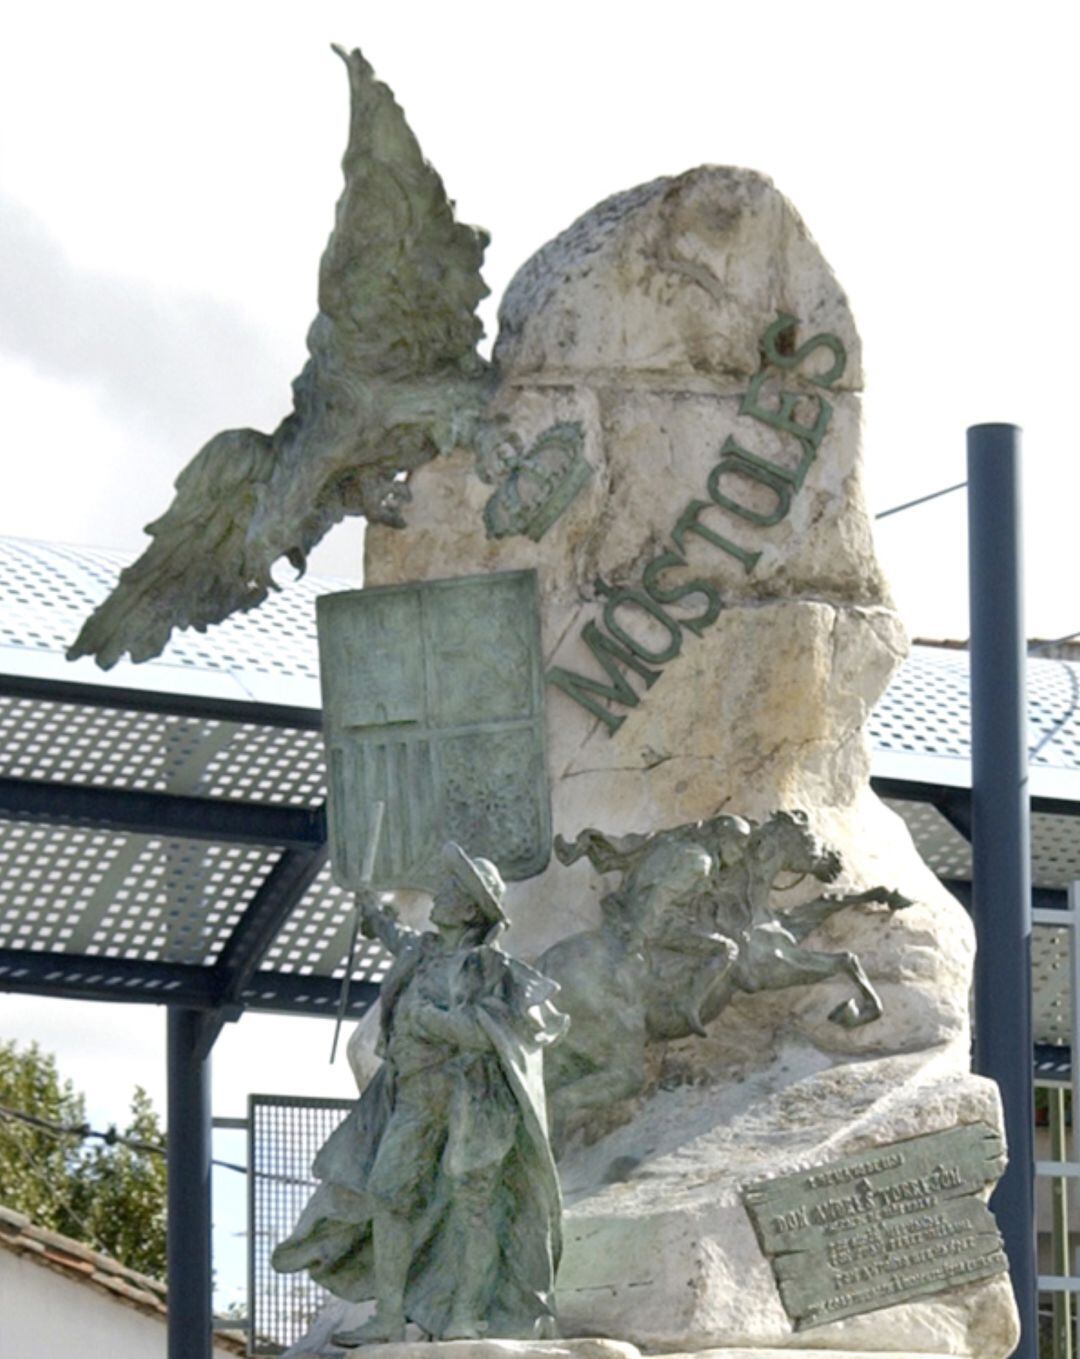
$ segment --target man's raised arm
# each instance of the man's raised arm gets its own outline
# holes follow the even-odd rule
[[[382,901],[382,894],[369,887],[364,887],[357,890],[357,904],[359,908],[361,930],[365,937],[378,940],[391,953],[397,954],[405,943],[416,936],[418,932],[400,923],[393,906]]]

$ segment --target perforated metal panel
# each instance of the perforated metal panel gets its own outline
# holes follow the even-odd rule
[[[205,633],[178,633],[161,658],[139,667],[121,664],[106,677],[85,662],[71,667],[62,656],[91,609],[101,602],[130,558],[125,554],[2,538],[0,556],[3,603],[0,625],[0,670],[16,677],[0,697],[0,779],[316,809],[324,801],[323,741],[310,722],[310,709],[319,707],[314,599],[349,582],[301,580],[252,611]],[[272,844],[237,845],[0,819],[0,948],[201,965],[212,964],[281,852]],[[182,695],[303,705],[297,725],[269,725],[132,708],[79,700],[78,676],[91,683],[127,684]],[[310,915],[318,926],[324,911],[317,888],[305,900],[303,918],[293,930],[289,967],[296,971],[295,945]],[[63,684],[64,701],[24,694],[17,683],[27,676]],[[329,974],[343,959],[324,960],[319,963]]]
[[[302,1336],[330,1295],[303,1273],[279,1275],[269,1263],[273,1248],[290,1234],[317,1184],[310,1169],[315,1155],[352,1106],[351,1101],[254,1095],[249,1097],[249,1275],[249,1316],[251,1324],[251,1352],[257,1354],[276,1353]]]
[[[256,802],[262,801],[317,806],[325,802],[325,765],[321,732],[277,727],[261,727],[246,725],[218,735],[215,749],[209,753],[201,783],[201,791],[207,795]],[[219,727],[227,728],[233,724],[221,723]]]
[[[968,657],[967,651],[915,646],[870,717],[868,729],[874,750],[970,759],[970,715]],[[1030,657],[1027,664],[1029,732],[1029,756],[1034,766],[1080,770],[1080,663]]]
[[[1069,977],[1069,942],[1067,929],[1037,924],[1032,930],[1032,982],[1033,1030],[1035,1043],[1066,1047],[1070,1044],[1071,1008]]]
[[[921,857],[942,878],[969,881],[972,873],[971,846],[936,808],[927,803],[887,799],[887,804],[903,818],[910,830]],[[1033,815],[1031,828],[1033,883],[1035,887],[1063,890],[1074,880],[1080,878],[1080,818],[1048,814]]]
[[[244,847],[0,820],[0,947],[107,957],[209,963],[218,957],[230,930],[278,857],[272,846]],[[0,694],[0,777],[311,808],[324,802],[322,735],[308,726],[264,725]],[[179,633],[160,660],[128,669],[125,682],[185,694],[231,694],[318,705],[315,598],[351,582],[305,579],[292,583],[257,609],[203,633]],[[100,678],[92,669],[65,667],[61,656],[89,611],[105,597],[129,557],[120,553],[0,538],[3,606],[0,622],[0,671],[32,675],[38,657],[48,673]],[[872,714],[869,729],[875,751],[960,760],[969,758],[967,654],[917,646]],[[324,868],[284,925],[262,962],[263,975],[338,976],[344,967],[350,903]],[[1028,666],[1033,763],[1080,772],[1080,664],[1032,658]],[[943,878],[970,878],[970,848],[938,811],[925,803],[895,802],[926,861]],[[1060,889],[1080,873],[1080,820],[1039,814],[1032,820],[1035,885]],[[377,945],[364,945],[356,976],[378,981],[389,962]]]
[[[966,757],[970,755],[969,729],[970,711],[966,653],[914,647],[869,718],[868,730],[873,747],[880,750]]]
[[[1070,768],[1080,768],[1080,666],[1072,661],[1029,659],[1027,668],[1030,733],[1030,757],[1034,762]]]
[[[247,724],[0,695],[0,776],[38,779],[81,785],[137,789],[312,806],[324,801],[324,767],[321,735],[318,731]]]
[[[1073,880],[1080,878],[1080,818],[1059,815],[1037,814],[1032,817],[1031,833],[1034,886],[1065,889]]]
[[[328,863],[276,938],[265,956],[263,965],[266,970],[304,975],[344,975],[351,929],[352,894],[334,885]],[[352,976],[363,980],[382,981],[393,959],[379,944],[360,938]]]
[[[4,605],[0,628],[0,646],[63,653],[74,639],[87,615],[112,590],[121,569],[132,561],[131,554],[0,537],[0,578],[3,582]],[[189,631],[174,634],[160,661],[150,663],[195,671],[240,672],[317,680],[317,647],[315,635],[314,600],[321,594],[353,583],[304,578],[274,593],[254,611],[232,617],[204,633]]]
[[[0,821],[0,947],[191,964],[214,962],[247,903],[275,862],[276,853],[258,848],[45,825],[15,821]]]
[[[886,804],[902,818],[908,826],[920,855],[939,877],[964,881],[970,880],[972,859],[970,844],[946,819],[935,807],[928,803],[886,799]]]

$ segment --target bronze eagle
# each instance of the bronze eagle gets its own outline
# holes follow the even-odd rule
[[[282,556],[302,571],[310,548],[346,514],[400,527],[408,471],[470,438],[481,415],[489,367],[475,350],[483,332],[475,308],[488,291],[480,273],[487,234],[457,222],[440,177],[426,161],[389,88],[377,80],[362,53],[334,47],[347,66],[351,95],[350,131],[343,164],[345,182],[319,272],[318,313],[307,335],[309,358],[293,385],[293,409],[270,436],[254,429],[224,430],[209,441],[176,479],[174,501],[147,529],[153,541],[83,626],[67,656],[91,655],[106,669],[127,652],[136,663],[161,653],[174,628],[204,628],[261,603],[274,586],[270,567]]]

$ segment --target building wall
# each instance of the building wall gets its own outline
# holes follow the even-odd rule
[[[164,1319],[141,1311],[128,1303],[112,1298],[93,1284],[78,1282],[28,1257],[0,1248],[0,1359],[28,1359],[32,1356],[47,1356],[51,1359],[159,1359],[166,1359],[166,1327]],[[234,1355],[215,1346],[214,1359],[236,1359]]]

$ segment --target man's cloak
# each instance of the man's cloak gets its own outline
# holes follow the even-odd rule
[[[562,1034],[567,1020],[550,1004],[557,985],[489,944],[470,950],[462,966],[463,1001],[492,1044],[489,1065],[510,1088],[520,1114],[513,1144],[502,1165],[491,1211],[499,1246],[498,1280],[485,1319],[490,1337],[531,1336],[538,1324],[554,1316],[553,1283],[561,1249],[561,1194],[548,1140],[543,1077],[543,1048]],[[394,1107],[396,1071],[388,1061],[377,1071],[354,1108],[319,1151],[312,1170],[321,1182],[289,1237],[272,1254],[273,1267],[283,1273],[306,1269],[313,1279],[347,1301],[363,1301],[374,1297],[372,1219],[375,1205],[365,1186]],[[413,1257],[405,1288],[405,1315],[432,1335],[440,1335],[447,1324],[460,1271],[461,1246],[451,1229],[450,1178],[436,1161],[431,1168],[420,1214],[414,1222]],[[380,1051],[384,1051],[396,1003],[429,950],[436,946],[435,935],[415,935],[399,954],[383,986]],[[483,1101],[485,1091],[465,1086],[458,1108]]]

